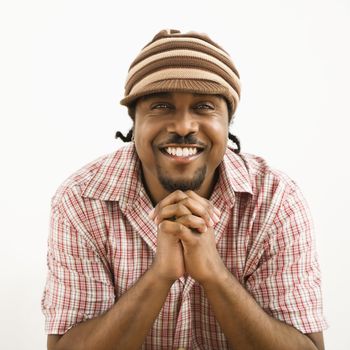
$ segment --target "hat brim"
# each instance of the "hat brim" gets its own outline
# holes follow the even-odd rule
[[[130,94],[124,97],[119,103],[123,105],[129,107],[133,105],[138,99],[144,96],[158,93],[167,92],[185,92],[189,93],[198,94],[220,95],[226,99],[228,106],[230,116],[234,114],[236,108],[234,100],[231,95],[227,88],[220,84],[216,82],[206,80],[202,80],[180,79],[169,79],[153,82]]]

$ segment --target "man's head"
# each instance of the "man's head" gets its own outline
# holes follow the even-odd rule
[[[164,31],[157,34],[149,44],[145,46],[131,65],[125,87],[125,96],[120,103],[128,107],[129,114],[133,120],[133,136],[137,153],[141,161],[144,179],[151,195],[157,201],[173,190],[195,190],[204,196],[208,196],[214,183],[216,170],[223,158],[226,149],[229,132],[229,124],[236,109],[240,95],[239,75],[228,54],[209,38],[205,35],[193,32],[182,34],[175,30]]]

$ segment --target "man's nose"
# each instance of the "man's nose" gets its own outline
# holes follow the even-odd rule
[[[174,117],[170,120],[166,130],[170,133],[175,133],[181,136],[185,136],[192,133],[196,133],[197,132],[199,127],[198,122],[198,121],[195,117],[191,115],[190,111],[185,110],[187,111],[180,111],[174,115]]]

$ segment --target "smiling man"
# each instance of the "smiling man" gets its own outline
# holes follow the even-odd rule
[[[227,105],[223,97],[215,95],[184,93],[165,93],[150,95],[140,100],[137,105],[135,123],[135,145],[138,156],[141,160],[144,179],[152,197],[156,203],[172,192],[178,190],[196,190],[202,197],[209,198],[215,181],[215,173],[224,156],[227,146],[229,118]]]
[[[269,167],[262,158],[241,153],[238,139],[228,131],[240,98],[239,75],[229,55],[206,35],[193,32],[183,34],[174,30],[162,30],[143,49],[131,65],[125,87],[125,95],[121,103],[126,106],[133,121],[133,128],[126,137],[117,133],[128,145],[86,166],[71,176],[58,190],[52,201],[51,229],[49,239],[48,262],[49,272],[42,302],[49,350],[72,349],[246,349],[307,350],[324,349],[322,332],[327,326],[323,317],[319,268],[309,212],[304,199],[295,183],[285,175]]]

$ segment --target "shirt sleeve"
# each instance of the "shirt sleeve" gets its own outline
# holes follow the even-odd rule
[[[97,316],[105,312],[114,304],[115,298],[111,274],[108,268],[91,244],[85,239],[83,234],[77,229],[54,207],[52,211],[48,244],[48,253],[47,257],[48,271],[47,279],[41,303],[43,313],[45,317],[45,330],[47,334],[63,334],[78,323]]]
[[[282,203],[271,226],[264,244],[264,251],[257,268],[247,281],[247,289],[264,310],[273,317],[293,326],[304,334],[323,331],[329,326],[323,316],[321,286],[321,277],[318,259],[315,247],[312,219],[306,202],[298,188],[294,188]]]

